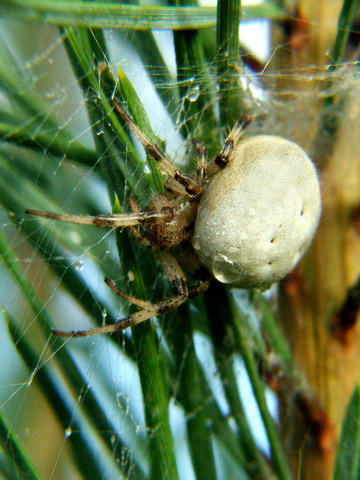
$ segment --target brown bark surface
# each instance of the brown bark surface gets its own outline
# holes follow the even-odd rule
[[[293,138],[309,150],[318,166],[321,179],[323,206],[322,220],[313,246],[300,266],[281,286],[280,301],[280,316],[284,331],[290,343],[295,360],[304,374],[307,384],[296,390],[281,392],[281,419],[284,438],[295,477],[305,480],[331,480],[335,451],[346,406],[360,374],[360,350],[359,303],[355,294],[355,284],[360,279],[360,131],[359,82],[349,69],[338,72],[331,80],[335,93],[332,114],[340,118],[333,133],[321,125],[323,100],[318,94],[324,90],[325,75],[319,80],[298,82],[306,67],[316,65],[317,73],[321,72],[328,59],[326,55],[335,39],[337,19],[343,1],[317,2],[309,1],[298,1],[298,14],[305,22],[295,25],[290,37],[291,53],[277,54],[276,67],[286,64],[291,71],[299,72],[296,83],[293,78],[283,78],[278,84],[280,98],[285,101],[283,92],[300,90],[312,98],[307,107],[293,108],[295,124]]]

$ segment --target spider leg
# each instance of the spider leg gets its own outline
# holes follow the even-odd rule
[[[137,324],[147,320],[152,317],[156,315],[156,310],[152,311],[142,310],[134,314],[119,320],[118,322],[100,327],[86,330],[71,331],[53,330],[52,329],[52,333],[57,336],[66,337],[79,337],[95,335],[107,333],[111,333],[123,330],[129,327]]]
[[[203,182],[206,177],[206,172],[208,160],[207,155],[207,150],[202,143],[198,142],[196,139],[192,139],[192,143],[193,143],[195,147],[197,152],[196,161],[197,168],[196,173],[198,179]]]
[[[153,157],[159,164],[160,168],[170,177],[174,179],[176,183],[180,185],[181,187],[177,189],[173,182],[170,187],[179,193],[184,193],[184,189],[189,196],[196,196],[201,192],[202,186],[200,182],[195,178],[182,172],[173,165],[162,150],[154,143],[149,140],[124,110],[116,103],[112,102],[115,109],[121,117],[130,127],[141,142],[147,153]]]
[[[136,213],[117,215],[82,216],[57,214],[49,212],[44,212],[33,210],[26,210],[26,214],[34,215],[75,224],[92,225],[97,227],[114,228],[122,228],[131,227],[149,222],[152,223],[171,221],[173,214],[172,210],[168,208],[164,208],[161,212],[151,211],[140,211]]]
[[[151,310],[153,306],[154,305],[150,302],[145,300],[139,299],[138,298],[131,295],[127,294],[118,288],[113,281],[105,277],[104,281],[113,291],[115,293],[126,300],[130,303],[135,305],[143,309],[144,310]]]
[[[176,291],[175,295],[164,300],[154,303],[139,299],[125,293],[116,287],[114,283],[109,279],[105,279],[106,283],[115,293],[129,302],[141,308],[141,310],[129,316],[122,319],[115,323],[92,329],[66,332],[68,331],[54,330],[52,333],[58,336],[69,337],[76,337],[94,335],[105,333],[110,333],[120,331],[143,322],[154,316],[167,313],[177,308],[189,298],[192,298],[206,291],[210,282],[210,276],[199,281],[200,282],[188,290],[186,278],[180,266],[173,256],[166,252],[159,252],[158,256],[161,262],[165,272],[171,282],[174,286]]]
[[[146,248],[155,251],[156,249],[152,244],[147,237],[140,232],[140,225],[138,224],[139,225],[134,225],[129,227],[129,229],[131,233],[138,242],[139,243]],[[130,197],[128,201],[131,209],[133,213],[138,213],[138,215],[141,211],[138,205],[133,197]],[[162,210],[162,208],[159,209]]]
[[[68,337],[78,337],[94,335],[106,333],[111,333],[124,330],[132,326],[136,325],[145,321],[156,315],[169,313],[171,311],[177,308],[188,298],[192,298],[206,291],[210,283],[210,279],[201,281],[196,285],[190,289],[189,288],[188,294],[185,298],[181,296],[170,297],[170,298],[151,305],[151,308],[142,310],[134,314],[119,320],[118,322],[100,327],[86,330],[72,331],[68,332],[59,330],[53,330],[52,333],[57,336]]]
[[[175,289],[178,297],[184,297],[185,300],[188,295],[187,279],[180,265],[173,255],[167,252],[163,251],[157,251],[157,257],[161,263],[164,272],[167,277]]]
[[[224,168],[228,164],[235,149],[237,143],[242,135],[244,130],[253,119],[253,117],[249,115],[244,115],[243,119],[236,123],[225,140],[223,147],[221,151],[210,163],[208,167],[208,176],[212,175],[218,171]]]

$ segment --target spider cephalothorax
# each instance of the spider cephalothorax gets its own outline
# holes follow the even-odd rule
[[[225,283],[229,283],[245,288],[266,288],[283,277],[292,270],[309,245],[317,227],[321,208],[319,184],[315,169],[311,161],[299,146],[280,137],[260,135],[240,141],[243,129],[250,122],[250,117],[246,117],[234,126],[224,143],[222,150],[212,161],[208,162],[205,146],[194,141],[197,153],[195,174],[186,174],[177,169],[157,145],[150,142],[122,108],[114,103],[114,108],[127,123],[142,143],[145,149],[158,163],[160,170],[167,175],[164,192],[154,195],[149,206],[143,211],[132,198],[129,202],[132,212],[128,214],[88,217],[72,216],[28,210],[27,213],[68,222],[114,228],[128,228],[140,243],[156,252],[165,273],[175,288],[175,295],[155,304],[127,295],[106,278],[106,283],[119,295],[140,308],[138,312],[113,324],[89,330],[68,332],[56,331],[55,334],[65,336],[79,336],[117,331],[139,323],[153,316],[173,310],[186,300],[205,291],[213,277]],[[192,244],[194,249],[190,253],[195,270],[204,265],[208,273],[200,278],[195,286],[188,288],[186,279],[179,262],[173,255],[174,251],[179,252],[185,242],[188,251]]]
[[[197,214],[198,196],[194,198],[186,195],[178,194],[174,197],[169,194],[157,194],[152,197],[151,205],[145,210],[149,213],[156,213],[160,215],[158,222],[145,222],[142,236],[140,226],[132,227],[132,232],[142,244],[156,250],[168,250],[177,246],[183,242],[191,239]],[[134,210],[134,202],[130,200],[130,204]]]

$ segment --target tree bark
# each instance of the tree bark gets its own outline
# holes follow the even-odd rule
[[[282,80],[278,98],[285,102],[284,91],[300,91],[313,98],[312,105],[293,108],[293,138],[310,151],[318,167],[321,180],[323,208],[321,223],[312,247],[299,267],[280,286],[279,314],[284,331],[290,343],[295,360],[304,374],[307,383],[297,388],[289,388],[281,393],[281,427],[295,477],[304,480],[330,480],[332,473],[336,446],[345,409],[360,374],[360,329],[357,324],[359,319],[360,229],[360,111],[358,103],[360,84],[349,67],[341,79],[339,70],[330,88],[323,66],[328,59],[326,52],[330,50],[336,34],[337,17],[343,1],[319,2],[299,0],[297,13],[305,22],[294,25],[290,37],[291,53],[286,52],[280,63],[281,53],[276,58],[276,65],[285,65],[293,72],[298,72],[298,76],[289,76]],[[325,90],[334,91],[337,96],[330,112],[338,117],[337,128],[332,132],[321,123],[324,101],[320,94]],[[302,83],[299,78],[310,65],[316,65],[317,73],[321,73],[317,80],[312,81],[304,75]]]

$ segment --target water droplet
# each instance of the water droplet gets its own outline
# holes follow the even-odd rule
[[[131,282],[135,280],[135,276],[133,271],[129,270],[127,274],[128,280]]]
[[[218,254],[213,257],[212,262],[212,272],[215,278],[222,283],[235,283],[238,278],[239,273],[233,261],[228,258],[224,255]]]
[[[65,437],[65,438],[69,438],[72,434],[72,429],[73,428],[70,427],[66,428],[65,433],[64,431]]]
[[[77,263],[76,261],[75,268],[75,269],[79,271],[83,270],[84,266],[82,261],[78,261]]]
[[[195,85],[190,88],[186,97],[190,102],[194,102],[198,100],[200,93],[200,87],[199,85]]]
[[[82,239],[81,235],[77,232],[75,231],[73,231],[69,233],[69,239],[74,243],[78,245],[81,245],[82,243]]]
[[[105,132],[102,130],[100,130],[96,132],[96,135],[100,136],[104,134]]]

